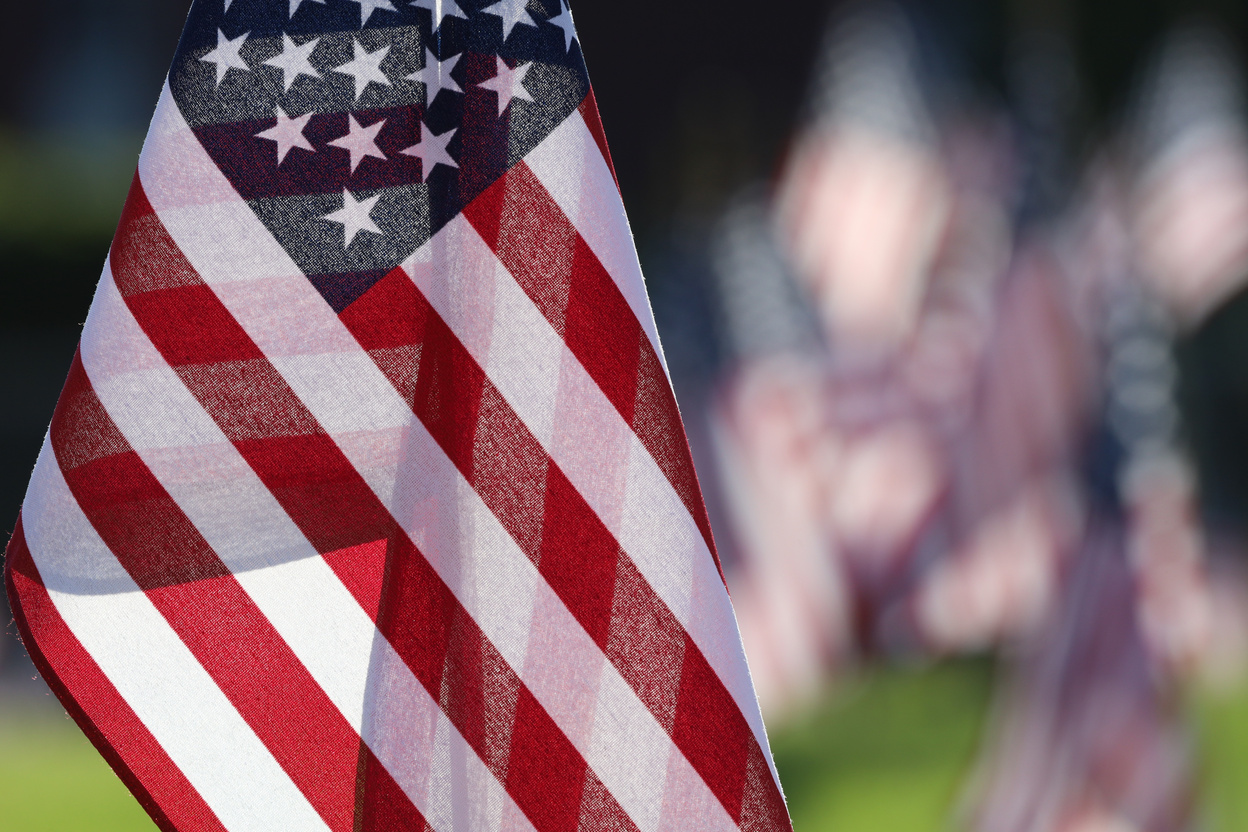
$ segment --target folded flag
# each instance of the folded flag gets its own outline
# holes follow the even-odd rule
[[[571,17],[561,0],[195,0],[148,135],[121,222],[7,553],[6,583],[24,642],[61,701],[164,830],[789,830],[788,822]]]

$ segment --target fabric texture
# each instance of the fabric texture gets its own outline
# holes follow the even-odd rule
[[[790,828],[572,21],[563,0],[415,0],[196,0],[168,77],[90,314],[7,553],[6,583],[25,644],[64,704],[160,826],[167,830],[781,830]]]

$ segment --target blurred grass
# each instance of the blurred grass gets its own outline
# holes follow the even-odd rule
[[[7,832],[145,832],[157,828],[71,720],[45,707],[34,709],[24,703],[14,710],[0,710],[0,828]]]
[[[864,830],[871,832],[923,832],[947,829],[950,808],[957,799],[967,767],[978,747],[982,724],[988,709],[994,670],[987,661],[962,661],[920,668],[883,668],[874,670],[839,690],[806,717],[771,734],[773,751],[797,832]]]
[[[1248,790],[1245,786],[1245,772],[1248,768],[1248,690],[1241,686],[1237,689],[1202,692],[1194,698],[1194,712],[1201,759],[1201,781],[1205,815],[1211,832],[1240,832],[1248,829]]]
[[[952,828],[949,812],[958,798],[967,768],[977,750],[992,691],[993,667],[989,662],[967,661],[920,668],[879,668],[844,686],[804,716],[771,733],[771,740],[797,832],[943,832]],[[9,710],[0,701],[0,828],[7,832],[141,832],[155,827],[70,720],[45,708]],[[1204,812],[1210,832],[1248,831],[1248,789],[1243,788],[1243,772],[1248,761],[1248,690],[1194,696],[1194,721],[1201,751]]]

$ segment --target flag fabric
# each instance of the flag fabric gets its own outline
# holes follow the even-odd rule
[[[169,830],[786,830],[789,825],[571,17],[562,0],[194,0],[89,316],[7,552],[6,582],[22,637],[48,683],[161,828]]]

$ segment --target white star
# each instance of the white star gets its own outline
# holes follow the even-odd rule
[[[305,0],[289,0],[289,17],[292,18]],[[311,0],[314,2],[325,4],[326,0]]]
[[[429,10],[431,13],[432,29],[438,29],[446,17],[450,16],[468,19],[454,0],[414,0],[408,5]]]
[[[479,87],[495,91],[498,96],[499,115],[500,117],[513,98],[518,98],[532,102],[535,101],[523,85],[523,81],[532,64],[528,63],[518,66],[514,69],[508,67],[501,57],[496,56],[497,68],[496,76],[478,84]]]
[[[227,38],[219,28],[217,46],[199,59],[204,62],[214,63],[216,69],[217,85],[219,86],[229,69],[237,69],[250,72],[250,68],[242,58],[239,52],[250,32],[245,33],[232,40]]]
[[[344,249],[349,248],[359,232],[364,231],[380,235],[385,233],[375,225],[370,214],[380,197],[380,193],[358,202],[344,187],[343,194],[343,207],[323,217],[324,220],[340,223],[344,226]]]
[[[234,0],[224,0],[224,12],[228,12],[233,1]]]
[[[390,81],[380,69],[380,65],[390,49],[389,44],[372,53],[367,52],[358,41],[353,42],[354,56],[352,60],[338,67],[332,68],[333,72],[353,76],[356,96],[357,101],[369,83],[376,83],[386,86],[390,86]]]
[[[379,8],[385,10],[396,12],[397,10],[389,0],[350,0],[360,4],[361,28],[365,25],[375,10]]]
[[[302,133],[313,113],[310,112],[302,116],[290,119],[279,106],[274,109],[277,120],[275,126],[256,134],[256,137],[276,141],[277,160],[279,166],[290,150],[296,147],[310,151],[315,152],[314,148]]]
[[[349,115],[349,133],[344,136],[329,142],[328,145],[348,150],[350,157],[350,166],[352,174],[364,158],[369,156],[386,160],[386,156],[376,145],[376,136],[385,124],[385,118],[367,127],[361,127],[355,120],[353,115]]]
[[[527,10],[528,0],[499,0],[491,5],[481,9],[482,13],[498,16],[503,20],[503,40],[507,39],[514,28],[519,22],[528,25],[536,25],[531,16],[524,20]]]
[[[565,40],[565,51],[569,51],[572,42],[576,37],[573,19],[569,8],[563,0],[560,1],[560,13],[545,21],[558,27],[562,30]]]
[[[279,68],[283,71],[284,90],[288,92],[299,75],[306,75],[319,79],[320,75],[310,62],[310,56],[321,38],[316,38],[301,45],[296,45],[289,35],[283,32],[283,52],[264,61],[264,65]]]
[[[431,106],[438,93],[444,89],[460,93],[464,92],[451,76],[451,72],[459,59],[458,55],[441,63],[432,52],[426,48],[425,67],[405,77],[410,80],[425,84],[425,108]]]
[[[459,168],[457,164],[447,151],[447,145],[456,132],[455,127],[440,135],[434,135],[427,125],[422,124],[422,138],[416,145],[403,149],[400,153],[418,158],[422,162],[421,175],[421,181],[427,180],[434,166],[438,164]]]

